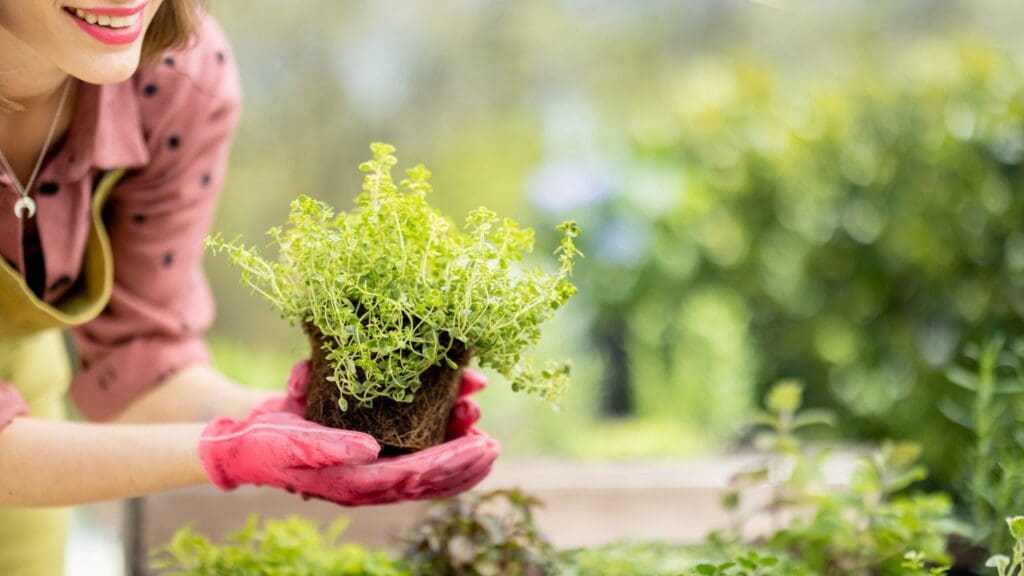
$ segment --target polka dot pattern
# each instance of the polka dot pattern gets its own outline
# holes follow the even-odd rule
[[[231,139],[240,109],[240,84],[223,33],[211,18],[205,17],[197,40],[187,48],[167,53],[121,84],[82,86],[79,96],[72,128],[41,169],[37,191],[40,256],[34,257],[46,272],[39,286],[43,300],[55,304],[83,287],[83,255],[89,233],[92,190],[105,171],[119,166],[130,170],[116,187],[101,212],[114,258],[114,285],[109,304],[97,318],[71,330],[81,368],[71,384],[70,395],[81,413],[90,419],[103,420],[114,416],[145,391],[188,365],[210,362],[203,336],[214,320],[214,307],[201,264],[204,243],[225,172]],[[20,228],[9,205],[13,194],[0,194],[0,257],[11,262],[22,262]]]

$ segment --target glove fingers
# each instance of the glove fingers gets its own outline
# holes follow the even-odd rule
[[[458,438],[465,435],[467,431],[477,423],[481,416],[481,411],[479,405],[472,399],[464,396],[459,398],[455,403],[450,413],[449,421],[446,433],[446,439],[450,440]]]
[[[488,465],[474,475],[465,477],[456,483],[453,483],[445,487],[440,487],[433,491],[423,493],[418,499],[437,499],[450,498],[472,489],[484,480],[492,472],[492,466]]]
[[[474,468],[488,465],[496,458],[499,451],[496,442],[482,433],[462,437],[408,456],[402,456],[381,461],[380,469],[389,471],[397,476],[411,476],[416,479],[411,484],[434,484],[448,481],[461,475]]]
[[[483,390],[487,385],[486,379],[481,372],[467,368],[461,371],[461,379],[459,395],[461,397],[467,396]]]
[[[332,431],[328,432],[316,430],[305,433],[309,441],[292,442],[293,467],[303,467],[316,469],[340,465],[363,464],[375,461],[380,451],[380,446],[373,437],[365,434],[347,431]]]
[[[487,476],[500,450],[499,443],[474,428],[467,437],[407,456],[381,459],[369,464],[330,467],[317,470],[306,469],[295,470],[292,476],[296,489],[304,494],[348,506],[383,504],[410,500],[447,497],[470,489]]]
[[[251,424],[246,430],[246,434],[259,434],[266,437],[260,441],[265,442],[268,449],[280,455],[284,460],[283,465],[292,468],[320,468],[345,464],[358,464],[374,461],[380,450],[380,446],[372,436],[363,433],[320,426],[292,413],[282,412],[262,415],[259,422]]]
[[[305,408],[309,377],[311,372],[311,362],[307,359],[296,362],[292,367],[289,375],[287,387],[288,393],[288,397],[293,400],[304,409]]]
[[[326,499],[348,506],[387,504],[409,499],[404,495],[407,489],[407,484],[412,481],[411,476],[384,469],[377,464],[367,464],[354,466],[345,466],[314,471],[302,471],[306,477],[303,483]]]

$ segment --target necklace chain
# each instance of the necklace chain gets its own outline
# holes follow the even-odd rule
[[[14,206],[14,213],[19,219],[23,219],[27,213],[27,218],[32,218],[36,211],[36,202],[29,196],[60,120],[67,98],[71,84],[70,76],[65,82],[56,113],[52,121],[41,151],[29,178],[23,186],[1,149],[0,152],[0,162],[5,170],[10,176],[12,183],[20,197]]]

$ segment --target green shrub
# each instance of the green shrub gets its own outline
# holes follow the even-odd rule
[[[842,434],[876,441],[892,436],[921,442],[932,474],[947,488],[957,471],[948,451],[965,448],[969,440],[930,408],[948,387],[941,371],[963,345],[999,330],[1014,336],[1024,333],[1021,293],[1024,288],[1024,70],[1012,54],[981,46],[931,40],[915,42],[883,61],[866,57],[837,73],[788,75],[755,58],[703,59],[668,77],[655,102],[647,102],[645,121],[659,127],[659,138],[637,140],[625,165],[596,180],[612,184],[567,207],[590,232],[581,246],[589,261],[577,279],[582,285],[602,286],[583,295],[595,344],[609,357],[622,356],[624,385],[639,417],[658,411],[664,396],[692,399],[693,413],[721,411],[757,398],[749,388],[792,376],[813,384],[807,391],[809,403],[837,410]],[[702,300],[731,303],[723,322],[695,322],[685,309],[698,294]],[[726,417],[708,425],[719,432],[732,420]],[[710,370],[704,365],[710,349],[718,362]],[[942,446],[923,440],[943,436]]]
[[[556,557],[554,548],[535,524],[532,509],[541,503],[518,490],[500,490],[483,494],[467,493],[457,499],[436,503],[423,520],[404,535],[406,561],[422,576],[459,576],[536,575],[555,574]]]
[[[1001,554],[990,557],[986,563],[986,567],[995,568],[999,576],[1019,576],[1024,574],[1024,517],[1018,516],[1014,517],[1006,518],[1006,523],[1008,527],[1008,531],[1014,542],[1010,558]]]
[[[1009,512],[1024,510],[1024,435],[1019,426],[1024,417],[1024,373],[1021,359],[1024,355],[1024,342],[1009,346],[1002,337],[990,338],[983,346],[967,346],[962,363],[947,368],[947,378],[959,388],[941,401],[939,407],[947,417],[967,430],[973,442],[963,459],[959,477],[970,522],[974,529],[974,541],[985,547],[991,553],[1007,549],[1011,536],[999,527],[1001,519]]]
[[[170,576],[407,576],[411,574],[405,566],[385,553],[370,551],[356,545],[339,543],[338,539],[344,530],[345,522],[338,522],[322,532],[316,524],[295,517],[284,520],[266,520],[261,527],[254,515],[243,529],[229,536],[226,543],[217,545],[186,527],[176,533],[169,544],[155,552],[152,568],[168,570]]]
[[[567,381],[568,364],[552,364],[536,370],[522,353],[540,339],[540,327],[577,291],[570,279],[578,253],[573,242],[580,232],[571,220],[559,225],[558,271],[524,270],[518,263],[534,246],[534,234],[510,219],[501,219],[483,207],[468,214],[463,232],[427,204],[430,172],[421,165],[407,171],[408,177],[396,185],[392,178],[393,146],[372,144],[374,158],[359,167],[367,173],[356,210],[336,215],[329,206],[303,195],[293,202],[286,226],[269,230],[272,244],[278,252],[276,261],[264,258],[257,249],[216,237],[207,241],[214,252],[225,251],[241,272],[242,281],[271,302],[292,324],[313,325],[325,336],[324,345],[334,370],[332,377],[342,394],[342,410],[347,396],[366,406],[379,396],[409,403],[420,386],[420,375],[430,367],[446,362],[455,367],[447,354],[456,341],[471,349],[481,366],[493,368],[511,380],[513,388],[557,400]]]
[[[832,422],[826,414],[800,411],[803,388],[794,381],[778,383],[768,394],[765,411],[755,416],[754,425],[767,429],[758,436],[758,445],[768,450],[768,458],[761,464],[736,476],[734,491],[727,493],[723,504],[738,510],[743,490],[760,484],[771,488],[771,497],[760,513],[774,515],[776,528],[758,547],[762,553],[789,559],[808,574],[831,576],[903,576],[943,572],[952,560],[947,550],[950,536],[967,532],[954,518],[951,498],[942,493],[911,492],[912,486],[926,478],[926,469],[917,463],[921,449],[914,444],[888,443],[861,459],[849,484],[839,489],[826,486],[821,468],[826,452],[810,453],[801,443],[798,432],[807,426]],[[734,528],[714,535],[712,541],[727,551],[737,546],[744,551],[744,518],[738,518]]]

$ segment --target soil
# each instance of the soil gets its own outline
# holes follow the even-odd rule
[[[449,356],[460,368],[455,370],[446,365],[431,367],[420,376],[421,386],[411,403],[398,402],[385,398],[375,398],[371,407],[360,407],[356,401],[349,398],[349,408],[343,412],[338,405],[339,391],[336,384],[326,379],[333,371],[326,358],[322,344],[323,336],[316,327],[306,326],[306,333],[311,345],[311,370],[308,389],[306,418],[321,425],[367,433],[377,439],[382,448],[381,455],[396,455],[409,453],[440,444],[444,441],[450,411],[456,399],[461,381],[460,370],[469,363],[472,353],[458,341],[453,343]]]

